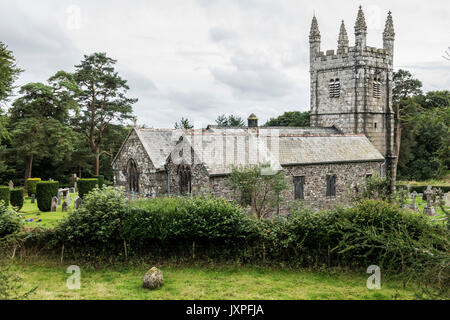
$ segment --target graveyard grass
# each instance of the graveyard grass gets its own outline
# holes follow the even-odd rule
[[[56,212],[40,212],[37,206],[37,201],[33,205],[31,202],[31,198],[26,196],[25,200],[24,205],[19,213],[23,218],[25,222],[25,226],[31,228],[41,227],[50,228],[56,226],[63,218],[67,216],[69,212],[74,211],[74,201],[77,196],[76,192],[69,195],[72,199],[71,203],[68,208],[68,212],[62,212],[62,206],[58,205]],[[35,219],[31,222],[28,222],[29,219]],[[42,221],[38,222],[39,219],[42,219]]]
[[[362,271],[358,273],[348,273],[341,271],[320,272],[307,270],[277,269],[266,267],[212,266],[159,266],[164,274],[164,284],[161,288],[151,291],[142,288],[142,279],[144,274],[153,265],[123,266],[99,269],[80,266],[81,274],[81,290],[68,290],[66,281],[70,275],[65,272],[70,263],[61,264],[57,262],[41,262],[14,262],[11,269],[21,277],[24,292],[36,288],[30,299],[37,300],[52,300],[56,299],[85,300],[105,299],[150,300],[166,299],[177,300],[189,299],[202,300],[214,299],[227,300],[233,299],[244,300],[278,300],[282,299],[295,300],[311,299],[340,300],[381,300],[402,299],[406,300],[415,298],[414,290],[409,283],[405,288],[400,280],[381,278],[381,290],[369,290],[366,286],[368,275]]]

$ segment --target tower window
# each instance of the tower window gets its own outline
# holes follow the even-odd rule
[[[338,79],[331,79],[329,85],[329,97],[332,98],[339,98],[340,96],[340,80]]]
[[[373,84],[373,92],[374,98],[379,99],[381,98],[381,80],[379,78],[375,78]]]

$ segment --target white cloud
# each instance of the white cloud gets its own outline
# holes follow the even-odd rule
[[[448,89],[450,84],[450,63],[441,57],[450,44],[450,8],[445,0],[421,1],[358,0],[345,2],[286,0],[190,0],[151,1],[137,0],[128,3],[117,0],[80,1],[76,0],[24,0],[14,1],[0,0],[0,41],[5,42],[16,55],[19,66],[26,69],[18,81],[19,85],[33,81],[43,81],[60,69],[71,71],[84,55],[97,51],[106,52],[111,57],[118,60],[117,67],[121,76],[127,80],[131,88],[129,96],[140,99],[134,108],[140,122],[155,127],[170,127],[182,116],[205,123],[213,123],[217,115],[234,113],[245,118],[252,112],[256,113],[262,122],[285,111],[307,110],[309,106],[309,50],[308,35],[313,12],[317,16],[322,37],[322,50],[336,49],[340,22],[344,18],[351,44],[354,40],[353,29],[359,4],[363,4],[369,24],[368,41],[369,46],[382,46],[382,34],[387,11],[392,9],[396,33],[395,52],[395,67],[406,66],[423,81],[426,90]]]

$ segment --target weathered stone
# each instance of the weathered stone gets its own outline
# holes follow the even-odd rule
[[[161,270],[155,267],[153,267],[144,275],[143,282],[143,287],[147,289],[155,289],[161,287],[163,284],[163,274]]]
[[[35,202],[35,194],[32,194],[31,197],[31,203],[34,204]]]
[[[79,209],[82,203],[82,199],[79,197],[77,197],[74,202],[74,207],[77,211]]]
[[[444,198],[445,200],[445,206],[446,206],[450,207],[450,192],[446,193]]]
[[[62,204],[62,212],[67,212],[68,210],[68,204],[65,200]]]
[[[435,192],[433,191],[431,186],[428,186],[426,190],[425,189],[424,194],[426,197],[427,204],[423,211],[423,214],[429,216],[434,216],[436,215],[436,211],[432,204],[433,202],[433,198],[435,194]]]
[[[9,184],[9,188],[11,189],[14,189],[14,184],[12,180],[10,180],[8,186]]]
[[[58,203],[58,199],[57,197],[53,197],[52,199],[51,206],[51,212],[56,212],[57,210]]]
[[[418,195],[418,194],[415,190],[414,192],[410,194],[410,197],[412,201],[412,204],[408,206],[411,210],[418,211],[418,208],[416,203],[416,199]]]

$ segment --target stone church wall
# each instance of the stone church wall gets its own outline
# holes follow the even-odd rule
[[[138,137],[136,133],[132,131],[119,154],[114,164],[113,169],[115,173],[114,177],[116,186],[123,186],[128,191],[129,188],[127,184],[127,165],[129,160],[132,159],[136,162],[139,175],[139,193],[144,195],[149,194],[153,191],[158,194],[167,194],[167,172],[157,172]]]

